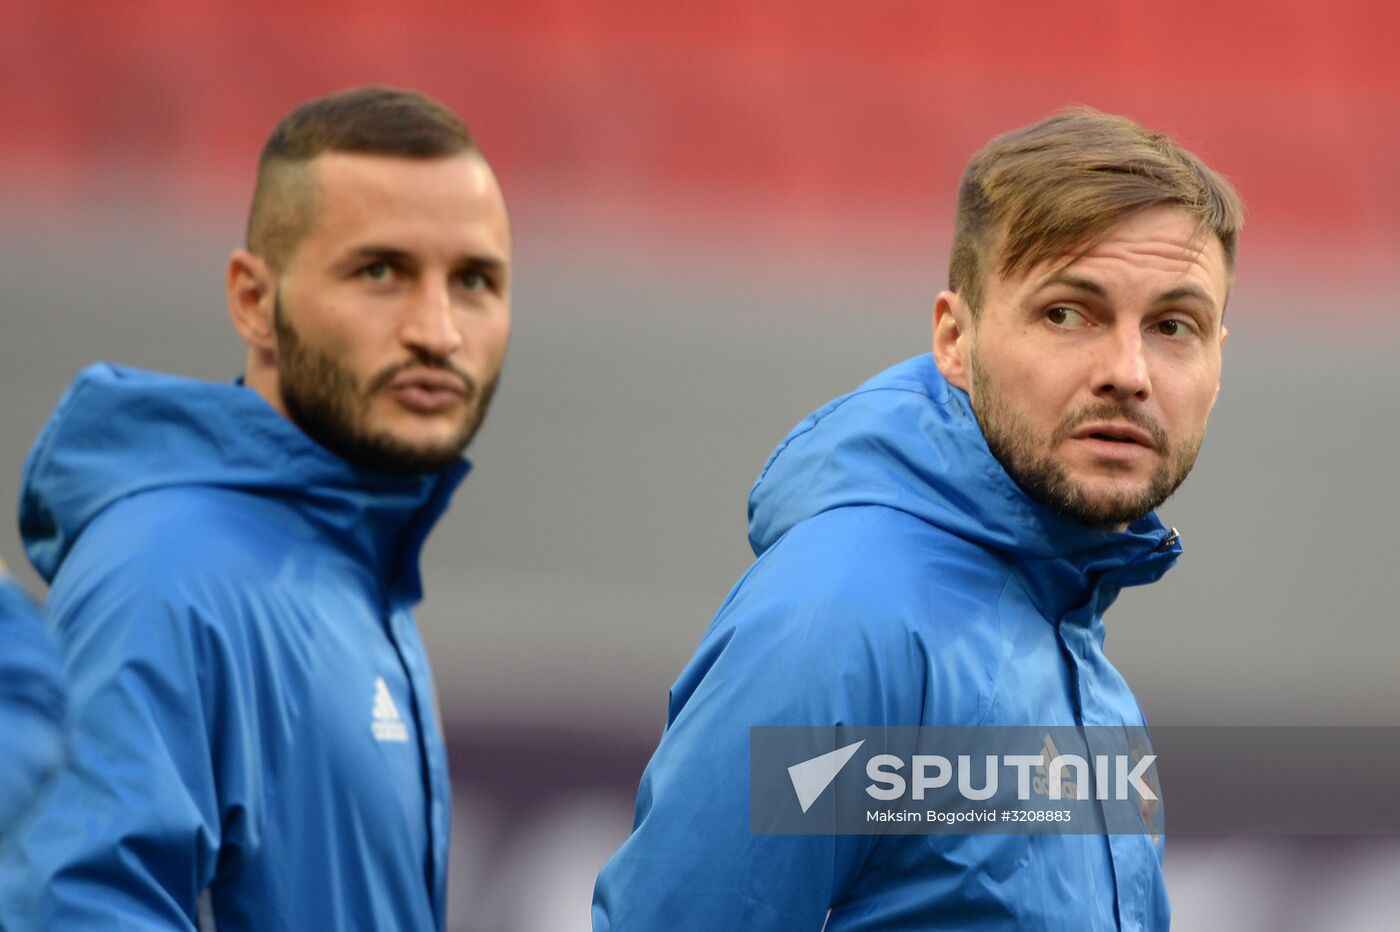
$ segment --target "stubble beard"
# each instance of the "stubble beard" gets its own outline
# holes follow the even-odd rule
[[[1172,443],[1161,426],[1136,410],[1111,401],[1091,405],[1064,416],[1047,441],[1039,437],[1027,419],[1011,406],[974,354],[971,364],[975,414],[991,452],[1014,481],[1027,495],[1059,514],[1104,531],[1124,527],[1152,512],[1173,494],[1193,468],[1203,435],[1184,443]],[[1053,453],[1081,426],[1092,421],[1125,421],[1151,434],[1159,462],[1141,490],[1096,494],[1088,482],[1077,480]]]
[[[322,446],[357,466],[384,472],[407,474],[424,474],[440,471],[456,463],[483,423],[497,384],[496,377],[481,387],[467,374],[444,360],[418,359],[387,368],[376,374],[365,389],[356,374],[332,356],[305,343],[283,313],[279,295],[275,298],[273,322],[278,341],[279,390],[285,409],[300,429]],[[447,370],[461,379],[466,387],[462,422],[452,438],[441,444],[426,446],[407,443],[386,430],[373,430],[367,426],[372,401],[403,371],[410,368]]]

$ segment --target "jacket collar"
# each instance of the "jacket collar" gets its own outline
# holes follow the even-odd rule
[[[921,355],[886,370],[852,392],[825,405],[800,423],[774,451],[750,494],[750,543],[759,555],[798,522],[832,508],[855,505],[880,505],[898,509],[1003,556],[1018,569],[1037,608],[1049,618],[1059,619],[1097,595],[1101,612],[1123,586],[1149,583],[1161,577],[1181,553],[1179,537],[1151,513],[1121,532],[1098,530],[1055,513],[1024,493],[990,452],[965,392],[945,382],[930,354]]]
[[[100,363],[79,374],[37,440],[26,461],[20,501],[21,532],[32,564],[50,582],[88,522],[116,501],[147,491],[184,486],[204,486],[238,490],[281,501],[323,532],[329,540],[383,583],[395,601],[413,602],[422,597],[417,558],[424,540],[471,466],[464,460],[436,474],[405,476],[360,469],[317,444],[251,390],[240,385],[216,384]]]

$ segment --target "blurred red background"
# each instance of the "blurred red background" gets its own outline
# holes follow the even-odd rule
[[[1327,263],[1329,276],[1386,277],[1400,243],[1400,7],[1388,0],[1350,0],[1329,4],[1180,0],[1172,4],[953,2],[785,0],[658,4],[644,0],[491,0],[461,4],[250,0],[243,2],[7,0],[0,49],[0,151],[7,187],[83,201],[147,172],[142,194],[197,207],[212,197],[244,202],[258,146],[272,123],[298,100],[350,84],[381,82],[422,88],[461,110],[522,207],[547,199],[551,224],[591,229],[625,215],[649,229],[690,227],[722,243],[751,221],[798,248],[869,229],[863,250],[927,249],[928,236],[940,234],[965,157],[992,135],[1076,101],[1127,114],[1176,136],[1238,182],[1250,209],[1246,261],[1286,267]]]

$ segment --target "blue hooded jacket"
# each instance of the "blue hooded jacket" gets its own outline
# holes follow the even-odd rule
[[[964,392],[944,382],[930,355],[901,363],[810,415],[779,445],[750,494],[750,540],[758,559],[730,593],[670,693],[667,729],[641,781],[632,835],[599,874],[592,913],[595,931],[640,932],[728,929],[851,932],[855,930],[1160,930],[1169,926],[1159,838],[1148,835],[934,835],[790,836],[751,834],[749,820],[749,731],[751,726],[1142,725],[1142,714],[1126,683],[1104,656],[1102,615],[1123,587],[1157,581],[1181,553],[1177,537],[1150,514],[1122,533],[1099,531],[1059,516],[1026,496],[991,455]]]
[[[320,447],[249,389],[98,365],[79,375],[36,443],[25,468],[20,526],[32,563],[52,585],[47,611],[67,657],[73,757],[0,857],[0,923],[6,930],[190,930],[210,919],[221,930],[442,930],[450,812],[448,774],[426,657],[409,609],[421,595],[417,563],[420,547],[468,466],[429,476],[393,476],[361,470]]]
[[[64,696],[61,659],[40,616],[14,580],[0,570],[0,754],[0,846],[4,843],[14,822],[34,798],[43,783],[64,760]]]

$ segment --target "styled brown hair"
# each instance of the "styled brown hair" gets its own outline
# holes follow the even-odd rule
[[[418,92],[378,86],[369,86],[346,90],[302,104],[278,123],[262,150],[247,231],[247,248],[280,270],[316,221],[319,191],[308,170],[311,161],[327,151],[431,159],[478,151],[467,127],[458,116],[442,104]]]
[[[1143,209],[1166,204],[1179,205],[1198,220],[1199,230],[1212,232],[1221,242],[1228,272],[1233,273],[1243,215],[1243,204],[1229,182],[1171,139],[1148,130],[1128,118],[1077,106],[996,138],[972,157],[960,183],[954,238],[949,267],[949,288],[963,297],[976,319],[988,273],[1010,276],[1048,260],[1076,255],[1098,244],[1119,224]]]

